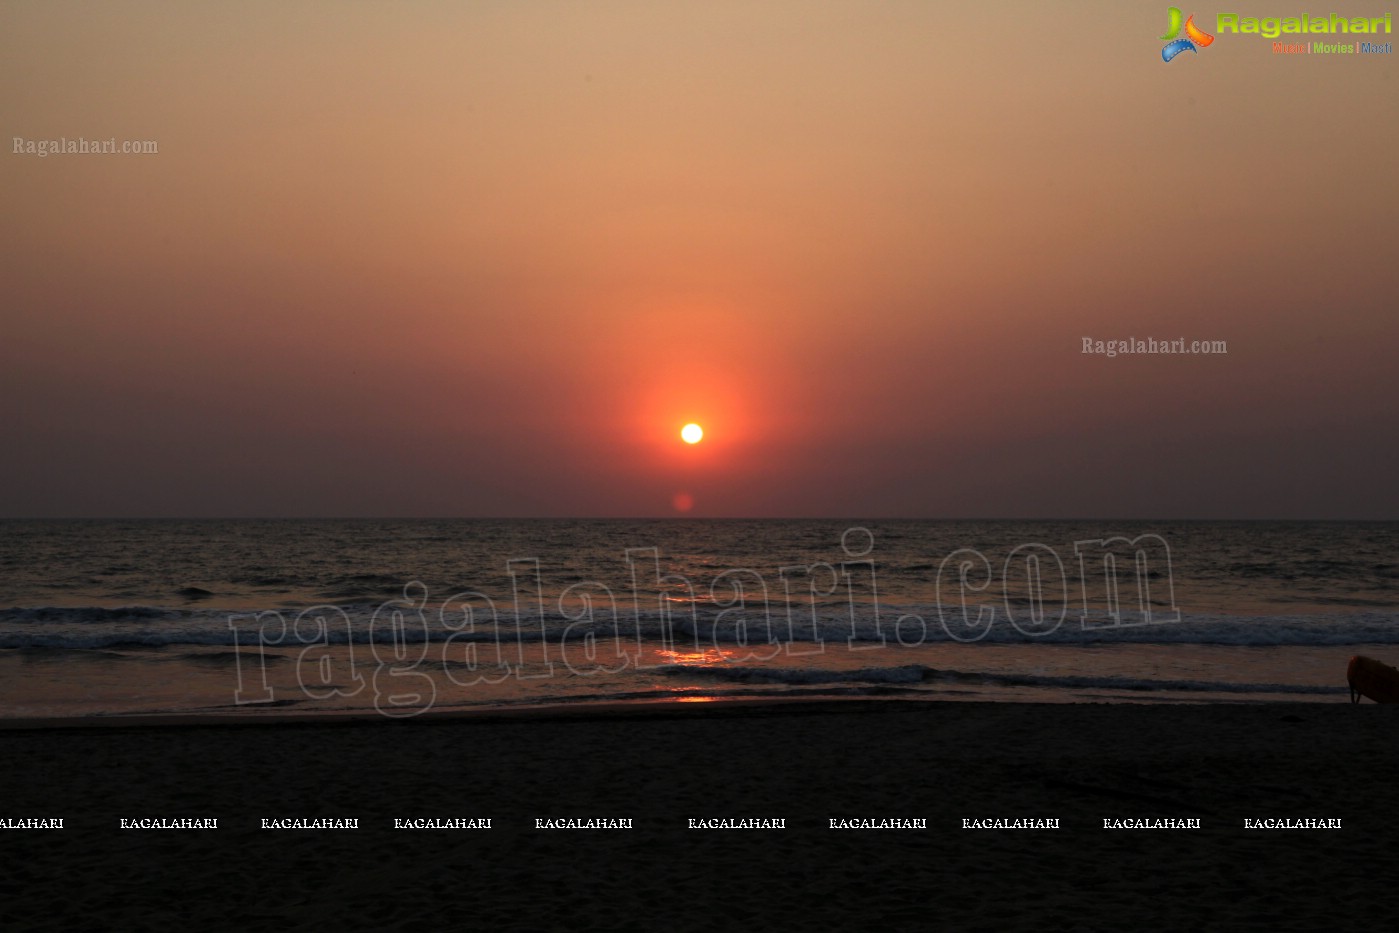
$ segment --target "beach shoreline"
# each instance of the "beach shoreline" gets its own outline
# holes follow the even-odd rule
[[[811,707],[804,712],[815,713],[829,706],[835,708],[867,704],[961,702],[976,702],[933,697],[922,698],[894,697],[878,698],[773,696],[736,698],[728,697],[675,698],[573,703],[568,702],[423,710],[411,716],[392,716],[369,709],[306,711],[141,713],[82,716],[0,718],[0,733],[10,731],[155,728],[189,728],[394,722],[441,723],[461,721],[530,720],[546,721],[688,716],[719,716],[740,711],[759,712],[768,707]]]
[[[311,710],[264,709],[97,714],[84,716],[0,717],[0,733],[11,731],[153,728],[183,728],[388,722],[434,722],[515,720],[560,721],[746,715],[761,715],[783,711],[812,715],[824,712],[869,712],[888,705],[954,704],[958,705],[1069,706],[1134,705],[1143,706],[1249,706],[1309,709],[1341,702],[1332,699],[1304,701],[1240,699],[1156,697],[1149,695],[1068,700],[1057,697],[1041,701],[990,700],[974,695],[907,694],[883,696],[783,695],[737,697],[700,695],[680,697],[668,696],[645,699],[569,702],[549,702],[422,709],[409,715],[384,713],[370,708]]]

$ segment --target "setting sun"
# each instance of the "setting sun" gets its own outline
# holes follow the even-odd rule
[[[681,431],[681,437],[687,444],[696,444],[703,438],[704,432],[700,425],[693,423],[689,423],[684,426]]]

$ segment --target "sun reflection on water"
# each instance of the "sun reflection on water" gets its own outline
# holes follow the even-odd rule
[[[718,648],[708,648],[702,651],[663,649],[656,652],[657,656],[665,662],[670,664],[692,666],[710,666],[726,663],[730,663],[738,660],[737,652]]]

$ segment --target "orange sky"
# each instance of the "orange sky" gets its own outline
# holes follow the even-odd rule
[[[686,491],[696,515],[1399,518],[1399,181],[1399,87],[1393,56],[1278,56],[1264,38],[1228,36],[1166,65],[1159,56],[1166,9],[1149,3],[808,3],[8,3],[0,8],[0,73],[7,138],[156,139],[154,156],[3,155],[0,269],[0,515],[668,515]],[[1228,356],[1106,358],[1081,354],[1081,337],[1227,339]],[[1305,8],[1240,2],[1241,15],[1295,15]],[[1338,1],[1327,8],[1359,17],[1388,9]],[[708,433],[693,449],[677,438],[691,419]]]

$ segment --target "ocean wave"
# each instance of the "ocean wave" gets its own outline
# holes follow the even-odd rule
[[[666,665],[656,670],[663,675],[679,678],[751,684],[809,685],[843,683],[906,684],[978,684],[1003,687],[1031,687],[1165,692],[1290,693],[1316,695],[1336,695],[1348,692],[1347,686],[1250,683],[1185,679],[1177,680],[1111,676],[1016,674],[939,669],[918,665],[862,668],[854,670],[772,667]]]
[[[0,610],[0,624],[11,623],[63,623],[74,624],[140,621],[159,619],[177,619],[187,617],[190,613],[179,609],[140,605],[132,605],[118,608],[98,607],[59,607],[45,606],[25,608],[17,607]]]
[[[719,648],[794,643],[920,645],[953,643],[1067,645],[1147,644],[1268,647],[1399,644],[1399,619],[1389,612],[1360,611],[1325,615],[1267,616],[1231,616],[1182,613],[1179,620],[1122,625],[1107,617],[1069,618],[1058,624],[1012,624],[1001,610],[973,629],[950,617],[944,626],[934,606],[883,607],[877,615],[869,606],[855,613],[806,608],[803,613],[741,614],[715,606],[691,604],[667,617],[658,612],[620,612],[615,620],[601,613],[578,622],[555,614],[478,616],[475,625],[465,625],[461,607],[455,615],[363,604],[296,610],[239,611],[135,605],[117,608],[48,606],[0,609],[0,647],[102,648],[123,645],[249,645],[256,642],[287,647],[321,644],[456,642],[567,642],[586,638],[673,643],[676,647]]]

